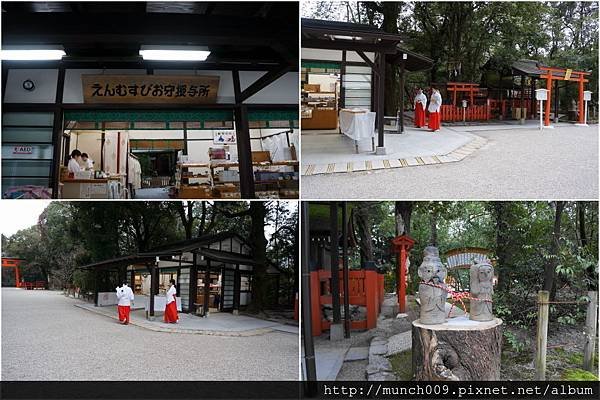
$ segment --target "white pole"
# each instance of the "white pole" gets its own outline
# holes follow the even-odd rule
[[[585,100],[584,118],[584,125],[587,125],[587,121],[588,107],[588,102],[589,101]]]
[[[539,107],[540,125],[540,130],[544,129],[543,128],[543,100],[540,100]]]

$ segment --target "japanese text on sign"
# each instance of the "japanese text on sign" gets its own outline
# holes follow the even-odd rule
[[[144,103],[148,102],[157,103],[212,103],[216,102],[219,83],[219,76],[192,76],[188,77],[170,76],[139,76],[135,75],[121,76],[99,75],[83,75],[82,79],[85,103]]]

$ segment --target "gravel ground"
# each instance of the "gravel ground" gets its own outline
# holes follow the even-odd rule
[[[441,165],[432,165],[353,173],[302,177],[302,199],[473,199],[598,199],[598,124],[587,127],[560,126],[553,130],[519,129],[507,129],[491,131],[478,131],[474,133],[487,139],[486,145],[460,162]]]
[[[111,319],[74,307],[76,300],[65,298],[60,292],[42,291],[25,291],[20,289],[2,288],[2,380],[298,380],[298,335],[277,332],[248,337],[225,337],[156,332],[130,325],[124,326]]]

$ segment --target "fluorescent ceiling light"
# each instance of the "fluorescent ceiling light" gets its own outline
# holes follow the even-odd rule
[[[344,40],[362,40],[362,38],[360,37],[351,36],[337,35],[331,35],[331,38],[335,39]]]
[[[171,48],[159,46],[151,47],[142,46],[141,50],[139,51],[139,55],[145,60],[157,60],[180,61],[205,61],[211,52],[205,49],[195,49],[192,47]]]
[[[10,50],[0,50],[0,59],[5,60],[61,60],[66,54],[64,50],[50,49],[26,49],[16,50],[12,49]]]

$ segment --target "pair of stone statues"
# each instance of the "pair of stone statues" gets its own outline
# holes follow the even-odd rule
[[[447,269],[440,259],[438,248],[431,246],[425,247],[423,261],[418,269],[418,274],[421,279],[419,287],[419,296],[421,305],[420,312],[420,322],[428,325],[445,323],[446,317],[446,302],[448,290],[444,282],[447,274]],[[476,321],[489,321],[494,319],[492,309],[493,281],[494,274],[493,267],[489,262],[474,262],[470,269],[470,306],[469,319]]]

